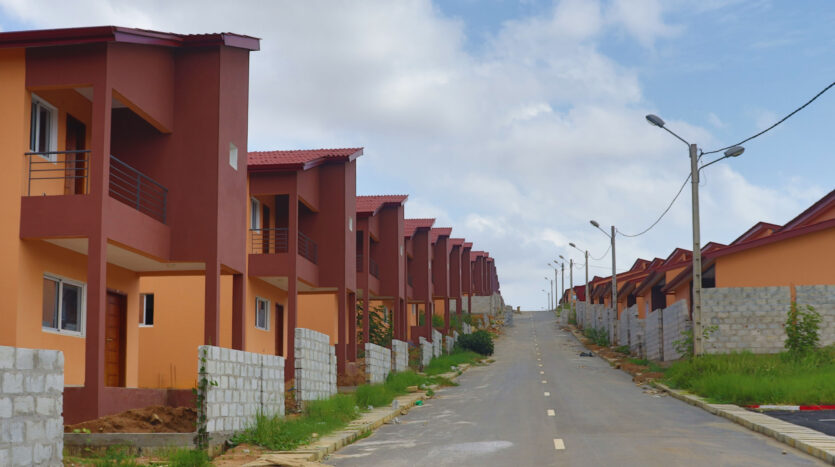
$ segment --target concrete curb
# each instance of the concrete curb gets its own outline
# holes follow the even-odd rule
[[[728,419],[749,429],[771,437],[777,440],[831,464],[835,465],[835,437],[814,430],[777,419],[761,413],[752,412],[736,405],[728,404],[711,404],[701,397],[671,388],[655,381],[655,385],[677,399],[700,408],[708,412]]]
[[[424,390],[394,398],[398,403],[398,408],[386,407],[379,407],[363,414],[360,418],[349,423],[345,429],[324,436],[317,441],[292,451],[281,451],[266,453],[258,460],[247,464],[245,466],[285,465],[275,463],[284,459],[288,460],[314,462],[321,460],[392,420],[401,415],[403,410],[407,411],[414,407],[418,401],[428,399]],[[459,376],[457,371],[436,375],[453,380]],[[466,364],[458,365],[459,371],[466,371],[472,365]],[[428,389],[437,390],[440,385],[432,385]]]

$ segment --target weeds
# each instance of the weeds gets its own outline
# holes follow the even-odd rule
[[[201,450],[187,449],[180,448],[174,450],[167,455],[167,458],[169,467],[203,467],[211,465],[209,456],[206,452]]]
[[[625,355],[629,355],[631,352],[629,347],[630,346],[625,345],[615,348],[616,353],[617,352]]]
[[[741,404],[828,404],[835,401],[835,358],[835,345],[815,350],[802,357],[797,357],[789,353],[756,355],[748,352],[722,355],[704,355],[693,359],[676,362],[666,371],[666,381],[674,387],[685,389],[705,397],[714,402]]]
[[[584,335],[591,340],[597,345],[603,347],[608,347],[610,343],[607,330],[603,329],[589,328],[585,328]]]
[[[784,344],[789,354],[794,358],[798,359],[808,355],[817,348],[819,341],[819,330],[822,317],[812,306],[806,304],[805,309],[800,309],[795,302],[792,301],[785,326],[787,337]]]
[[[480,360],[483,356],[471,351],[459,351],[433,358],[430,362],[424,369],[424,374],[431,376],[437,375],[451,371],[452,366],[456,366],[465,363],[472,363]]]

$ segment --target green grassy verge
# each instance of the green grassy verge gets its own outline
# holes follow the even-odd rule
[[[130,454],[128,448],[123,446],[111,446],[102,454],[83,457],[64,456],[64,464],[68,465],[102,467],[133,467],[138,466],[135,455]],[[206,452],[197,450],[184,448],[172,448],[163,454],[155,457],[157,463],[162,462],[167,466],[172,467],[205,467],[210,465],[210,460]]]
[[[424,373],[427,375],[432,376],[446,373],[451,371],[451,367],[466,363],[471,364],[479,361],[484,357],[472,351],[458,351],[451,354],[433,358],[430,362],[429,365],[424,368]]]
[[[667,369],[665,381],[673,387],[687,390],[716,403],[731,403],[740,405],[763,404],[793,404],[798,405],[831,404],[835,402],[835,346],[829,346],[803,358],[793,358],[786,353],[766,355],[757,355],[749,353],[737,353],[725,355],[705,355],[694,359],[677,362]]]
[[[667,371],[667,369],[661,366],[656,363],[646,359],[628,358],[627,360],[635,365],[639,365],[648,367],[649,371],[657,373],[663,373]]]
[[[313,433],[322,436],[345,427],[349,422],[356,418],[363,409],[390,405],[395,397],[406,394],[408,387],[444,383],[436,378],[420,375],[411,371],[390,374],[385,383],[359,386],[354,394],[338,394],[326,400],[309,402],[302,416],[295,418],[269,417],[263,416],[257,418],[255,425],[236,435],[232,441],[237,444],[249,443],[275,450],[292,450],[313,440]]]

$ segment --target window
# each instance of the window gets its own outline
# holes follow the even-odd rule
[[[43,329],[65,333],[82,334],[83,324],[83,317],[85,309],[85,284],[78,282],[53,276],[45,275],[43,281],[43,296],[42,325]]]
[[[260,201],[255,198],[251,198],[250,224],[250,229],[255,230],[261,229],[261,216]]]
[[[256,296],[256,317],[255,327],[258,329],[269,330],[269,326],[270,304],[269,300],[264,299]]]
[[[154,294],[141,294],[140,297],[141,302],[140,325],[143,326],[153,326],[154,322]]]
[[[57,109],[32,93],[30,129],[30,150],[33,152],[44,152],[55,151],[57,146]],[[58,159],[56,153],[43,156],[49,160],[54,162]]]
[[[229,153],[229,163],[232,168],[236,170],[238,169],[238,151],[237,146],[230,142],[229,148],[230,146]]]

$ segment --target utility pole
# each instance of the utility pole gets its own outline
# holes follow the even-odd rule
[[[590,300],[589,279],[589,255],[588,250],[585,250],[585,301],[587,308],[590,304]]]
[[[617,318],[617,291],[616,268],[615,239],[615,226],[611,226],[611,239],[612,261],[612,305],[615,311],[615,318]]]
[[[693,268],[693,311],[694,355],[701,355],[703,352],[701,302],[702,282],[702,270],[700,246],[699,194],[699,181],[698,152],[696,144],[689,144],[689,151],[691,166],[692,208],[693,241],[692,260]]]
[[[574,300],[576,303],[576,295],[574,295],[574,294],[573,279],[573,258],[571,258],[570,261],[570,294],[568,295],[572,296],[573,294],[575,298]]]
[[[564,296],[565,289],[564,286],[564,263],[565,262],[561,263],[561,280],[562,278],[561,285],[562,285],[561,290],[561,297]]]

